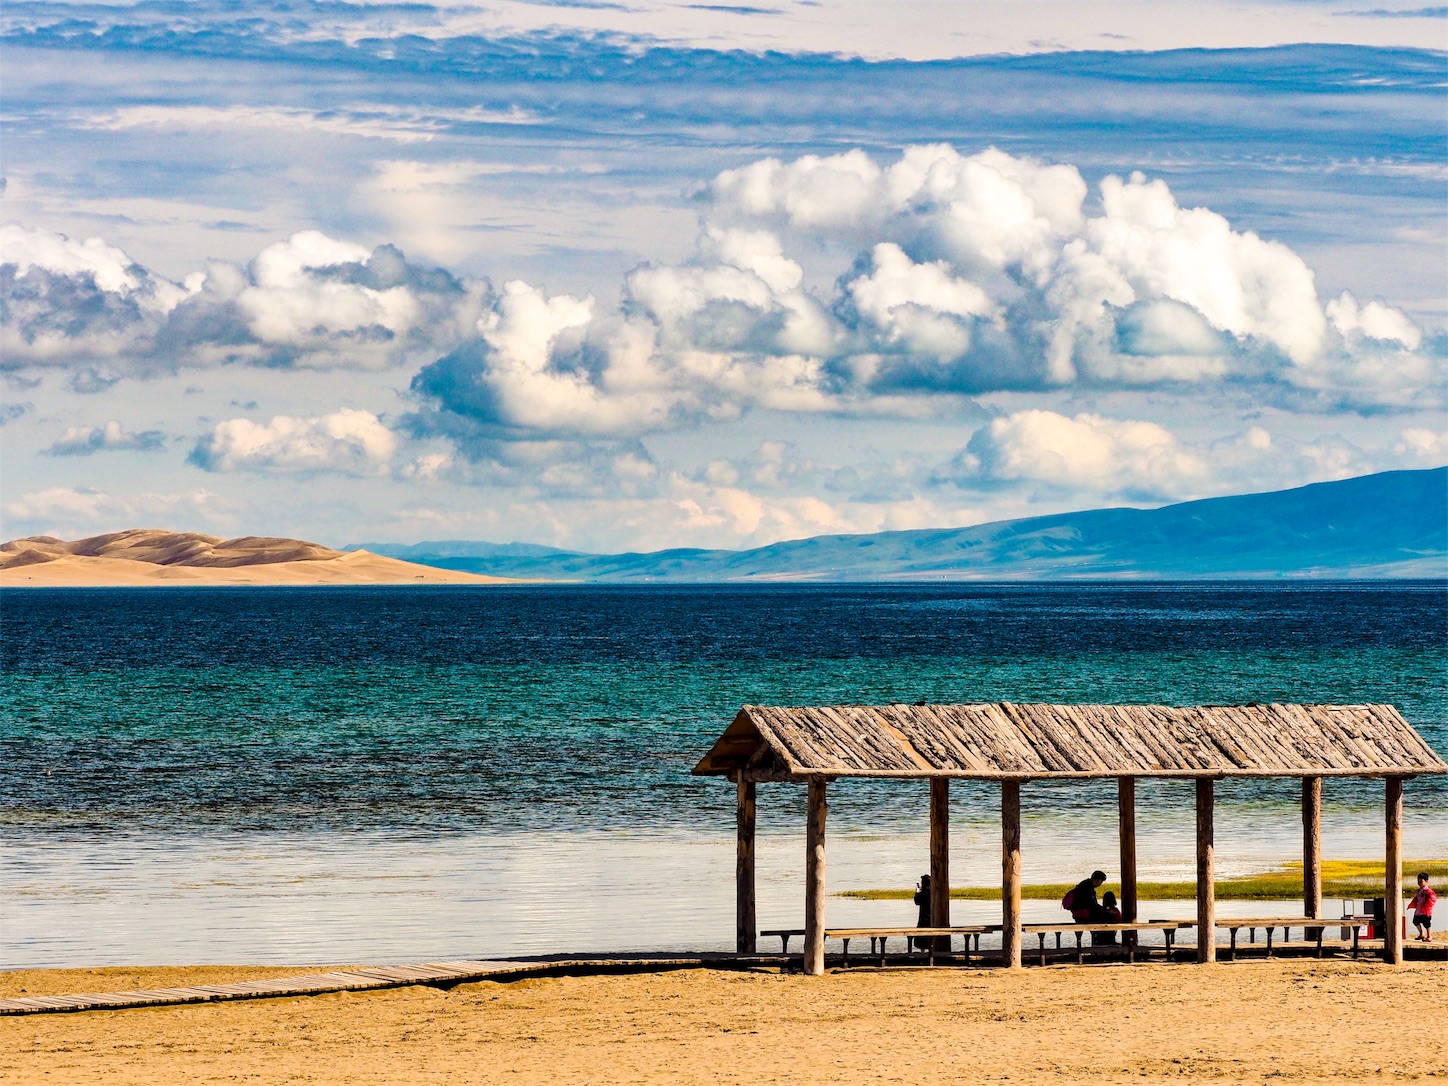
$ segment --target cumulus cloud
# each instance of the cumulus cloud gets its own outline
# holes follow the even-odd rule
[[[620,310],[604,313],[593,300],[550,295],[524,282],[508,283],[470,342],[422,371],[412,384],[425,406],[410,422],[420,431],[472,441],[475,449],[504,436],[635,435],[764,408],[787,411],[909,414],[948,408],[960,397],[1007,390],[1188,388],[1233,385],[1286,408],[1393,409],[1442,402],[1444,354],[1405,314],[1378,301],[1361,304],[1349,293],[1323,305],[1310,267],[1286,245],[1240,230],[1209,208],[1182,208],[1165,184],[1140,175],[1104,178],[1094,200],[1076,168],[989,150],[966,157],[945,144],[910,147],[888,166],[859,151],[785,161],[767,159],[721,173],[703,190],[704,219],[695,256],[679,265],[643,265],[626,276]],[[810,276],[790,247],[804,249],[829,274]]]
[[[387,470],[398,447],[398,437],[370,412],[345,408],[331,414],[309,418],[277,416],[264,425],[240,417],[220,423],[198,441],[188,458],[190,462],[210,472],[258,471],[263,472],[337,472],[355,475],[374,475]]]
[[[989,482],[1036,481],[1068,488],[1083,488],[1163,499],[1200,486],[1210,475],[1207,464],[1166,429],[1152,422],[1111,419],[1089,413],[1069,417],[1047,410],[1024,410],[995,420],[976,431],[955,463],[957,477]]]
[[[459,280],[443,270],[411,264],[398,249],[384,244],[372,250],[309,230],[267,247],[245,266],[215,261],[176,284],[152,272],[100,239],[76,240],[10,223],[0,229],[0,339],[7,371],[59,365],[74,370],[72,385],[79,391],[120,377],[231,363],[272,367],[377,369],[401,363],[415,355],[445,350],[470,335],[490,293],[486,283]]]
[[[1048,410],[1026,409],[996,419],[976,430],[962,450],[933,473],[933,481],[976,491],[1008,491],[1034,500],[1055,501],[1068,497],[1076,501],[1119,500],[1146,503],[1169,502],[1223,494],[1265,491],[1401,468],[1435,466],[1448,460],[1448,433],[1416,427],[1403,430],[1394,442],[1363,446],[1331,433],[1308,440],[1270,432],[1262,426],[1188,443],[1159,423],[1083,413],[1070,417]]]
[[[85,456],[104,451],[126,450],[135,451],[159,451],[165,448],[165,436],[157,430],[130,433],[116,420],[109,420],[102,426],[83,426],[67,428],[64,432],[45,452],[53,456]]]
[[[1448,463],[1448,430],[1439,431],[1426,428],[1409,428],[1403,430],[1394,448],[1397,454],[1412,461],[1416,461],[1426,466],[1437,466]]]
[[[963,398],[1001,391],[1223,388],[1289,409],[1388,410],[1442,404],[1448,337],[1419,328],[1403,311],[1347,293],[1323,304],[1310,267],[1287,246],[1235,228],[1211,209],[1182,207],[1164,183],[1141,175],[1104,178],[1094,196],[1076,168],[990,150],[967,156],[946,145],[923,145],[884,165],[862,152],[759,161],[719,174],[702,191],[702,223],[694,255],[678,264],[643,264],[625,276],[617,309],[515,280],[495,295],[486,284],[410,263],[391,245],[370,249],[309,230],[267,247],[246,265],[215,263],[175,284],[148,271],[108,244],[6,226],[0,268],[5,367],[67,366],[74,390],[99,389],[123,375],[232,363],[291,368],[377,368],[430,358],[410,382],[419,407],[403,424],[411,435],[447,438],[467,460],[497,459],[499,442],[628,439],[756,410],[915,415],[957,411]]]

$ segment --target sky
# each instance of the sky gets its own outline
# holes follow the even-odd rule
[[[1107,505],[1149,506],[1448,462],[1448,7],[1378,0],[984,2],[544,0],[469,3],[146,0],[139,3],[8,2],[0,12],[4,97],[0,213],[0,535],[75,538],[134,527],[303,538],[331,545],[473,539],[601,551],[753,546],[816,534],[950,526]]]

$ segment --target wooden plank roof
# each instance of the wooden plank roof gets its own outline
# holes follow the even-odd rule
[[[1229,706],[989,704],[780,707],[746,705],[692,772],[698,776],[743,773],[749,779],[799,779],[817,775],[865,777],[954,777],[988,779],[1067,778],[1127,776],[1351,776],[1374,777],[1448,773],[1448,766],[1392,705],[1325,705],[1257,704]]]

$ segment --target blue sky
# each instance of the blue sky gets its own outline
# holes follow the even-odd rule
[[[4,315],[0,503],[5,535],[86,535],[138,525],[351,542],[473,538],[597,549],[752,545],[824,532],[943,526],[1104,504],[1148,504],[1446,462],[1448,8],[1392,3],[756,3],[230,4],[169,0],[136,4],[9,3],[0,18],[6,87],[0,268]]]

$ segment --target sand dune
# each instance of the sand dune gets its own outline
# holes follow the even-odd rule
[[[438,569],[360,551],[342,552],[297,539],[250,536],[227,540],[202,534],[135,529],[70,542],[44,536],[13,540],[0,545],[0,587],[90,587],[162,585],[341,585],[506,583],[506,579]]]

